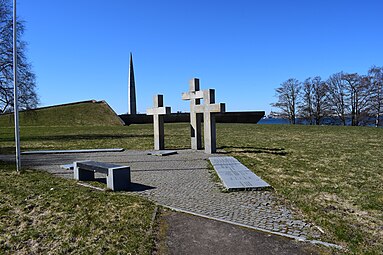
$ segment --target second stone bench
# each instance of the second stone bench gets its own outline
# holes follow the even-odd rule
[[[94,161],[77,161],[73,163],[74,169],[74,179],[82,181],[91,181],[95,180],[95,172],[99,172],[107,175],[106,181],[107,185],[107,188],[111,189],[115,191],[127,190],[131,184],[130,167],[128,166],[122,166],[114,164]]]

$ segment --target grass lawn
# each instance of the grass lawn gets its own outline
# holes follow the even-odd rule
[[[281,194],[301,210],[308,219],[324,229],[327,241],[337,243],[347,247],[354,254],[382,254],[383,246],[383,129],[364,127],[312,126],[262,125],[228,125],[220,126],[218,134],[218,145],[241,160],[247,166],[267,181]]]
[[[364,127],[343,127],[235,124],[217,124],[217,146],[240,160],[268,182],[295,207],[299,208],[306,218],[322,228],[325,233],[326,241],[340,244],[348,248],[350,254],[382,254],[383,246],[383,143],[383,129]],[[128,149],[153,149],[152,125],[133,125],[128,127],[117,126],[107,127],[21,127],[21,140],[22,150],[55,149],[106,148],[121,147]],[[189,124],[165,124],[166,148],[189,148]],[[13,128],[0,128],[0,153],[11,153],[14,149]],[[112,193],[101,193],[101,196],[120,196]],[[76,186],[76,189],[93,194],[88,190]],[[37,198],[43,190],[36,191]],[[32,175],[41,173],[30,172]],[[54,179],[57,183],[62,180]],[[143,205],[142,210],[147,209]],[[24,178],[22,174],[19,178]]]
[[[48,173],[36,171],[24,171],[20,174],[16,173],[13,165],[0,163],[0,254],[129,254],[151,254],[153,242],[150,231],[151,225],[151,220],[155,207],[153,203],[141,198],[120,193],[97,191],[77,185],[75,181],[54,177]]]

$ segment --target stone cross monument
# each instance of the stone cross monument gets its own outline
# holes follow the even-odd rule
[[[211,89],[200,91],[199,88],[199,79],[192,79],[190,83],[189,92],[182,94],[182,100],[191,100],[190,106],[191,108],[190,113],[191,129],[191,139],[192,149],[198,149],[198,140],[201,144],[201,122],[198,118],[199,114],[203,113],[204,129],[204,139],[205,153],[210,154],[216,152],[216,130],[215,113],[225,112],[225,103],[215,104],[215,90]],[[203,99],[203,104],[200,104],[200,99]]]
[[[191,138],[191,148],[195,150],[203,149],[202,148],[201,124],[202,120],[202,114],[197,114],[195,111],[195,107],[196,105],[200,105],[200,102],[203,97],[203,93],[200,89],[199,79],[195,78],[193,78],[193,79],[189,81],[189,92],[183,93],[182,95],[182,99],[185,100],[190,100],[190,116]]]
[[[133,66],[133,62],[132,53],[130,53],[130,63],[129,68],[128,87],[128,98],[129,102],[128,107],[128,113],[131,114],[137,114],[136,107],[136,100],[135,83],[134,70]]]
[[[170,114],[172,108],[168,107],[164,107],[163,104],[163,95],[155,95],[153,99],[154,104],[154,108],[147,109],[147,115],[153,115],[154,135],[154,149],[157,150],[163,150],[165,146],[164,145],[164,116],[162,115],[169,114]]]
[[[225,112],[225,104],[223,103],[215,104],[215,90],[213,89],[203,90],[203,105],[195,105],[195,113],[203,113],[204,125],[204,139],[205,153],[210,154],[216,152],[216,128],[215,113]]]

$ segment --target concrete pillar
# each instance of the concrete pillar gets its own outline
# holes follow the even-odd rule
[[[198,113],[196,113],[194,109],[196,105],[200,105],[200,103],[201,99],[196,98],[190,100],[190,118],[191,140],[191,148],[195,150],[196,150],[202,149],[202,118],[202,114]],[[189,91],[194,91],[192,92],[198,91],[200,90],[200,86],[199,79],[195,78],[193,78],[189,83]]]
[[[170,114],[172,108],[168,107],[164,107],[163,104],[163,95],[155,95],[153,99],[153,101],[154,107],[150,109],[147,109],[147,115],[153,115],[154,140],[154,150],[162,150],[165,148],[164,135],[164,116],[162,115],[169,114]]]
[[[135,82],[134,71],[133,62],[132,53],[130,53],[130,61],[129,70],[128,89],[128,96],[129,102],[128,106],[129,110],[129,114],[137,114],[136,107],[136,99]]]
[[[203,113],[204,125],[204,145],[205,149],[204,150],[206,154],[211,154],[216,152],[216,128],[215,113],[225,112],[225,103],[215,104],[215,90],[213,89],[203,90],[203,104],[195,106],[195,111],[198,113]]]
[[[202,127],[201,123],[202,121],[202,114],[195,111],[195,107],[200,104],[200,102],[203,97],[203,93],[204,92],[200,91],[200,86],[199,79],[195,78],[193,78],[193,79],[189,81],[189,91],[185,93],[182,94],[182,99],[185,100],[190,100],[190,119],[191,141],[191,148],[195,150],[202,149],[202,137],[201,133]]]

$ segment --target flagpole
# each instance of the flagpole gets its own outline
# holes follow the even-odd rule
[[[18,173],[21,169],[20,148],[19,125],[19,121],[18,100],[17,79],[17,30],[16,9],[16,0],[13,0],[13,59],[14,91],[14,111],[15,129],[15,133],[16,155],[16,169]]]

